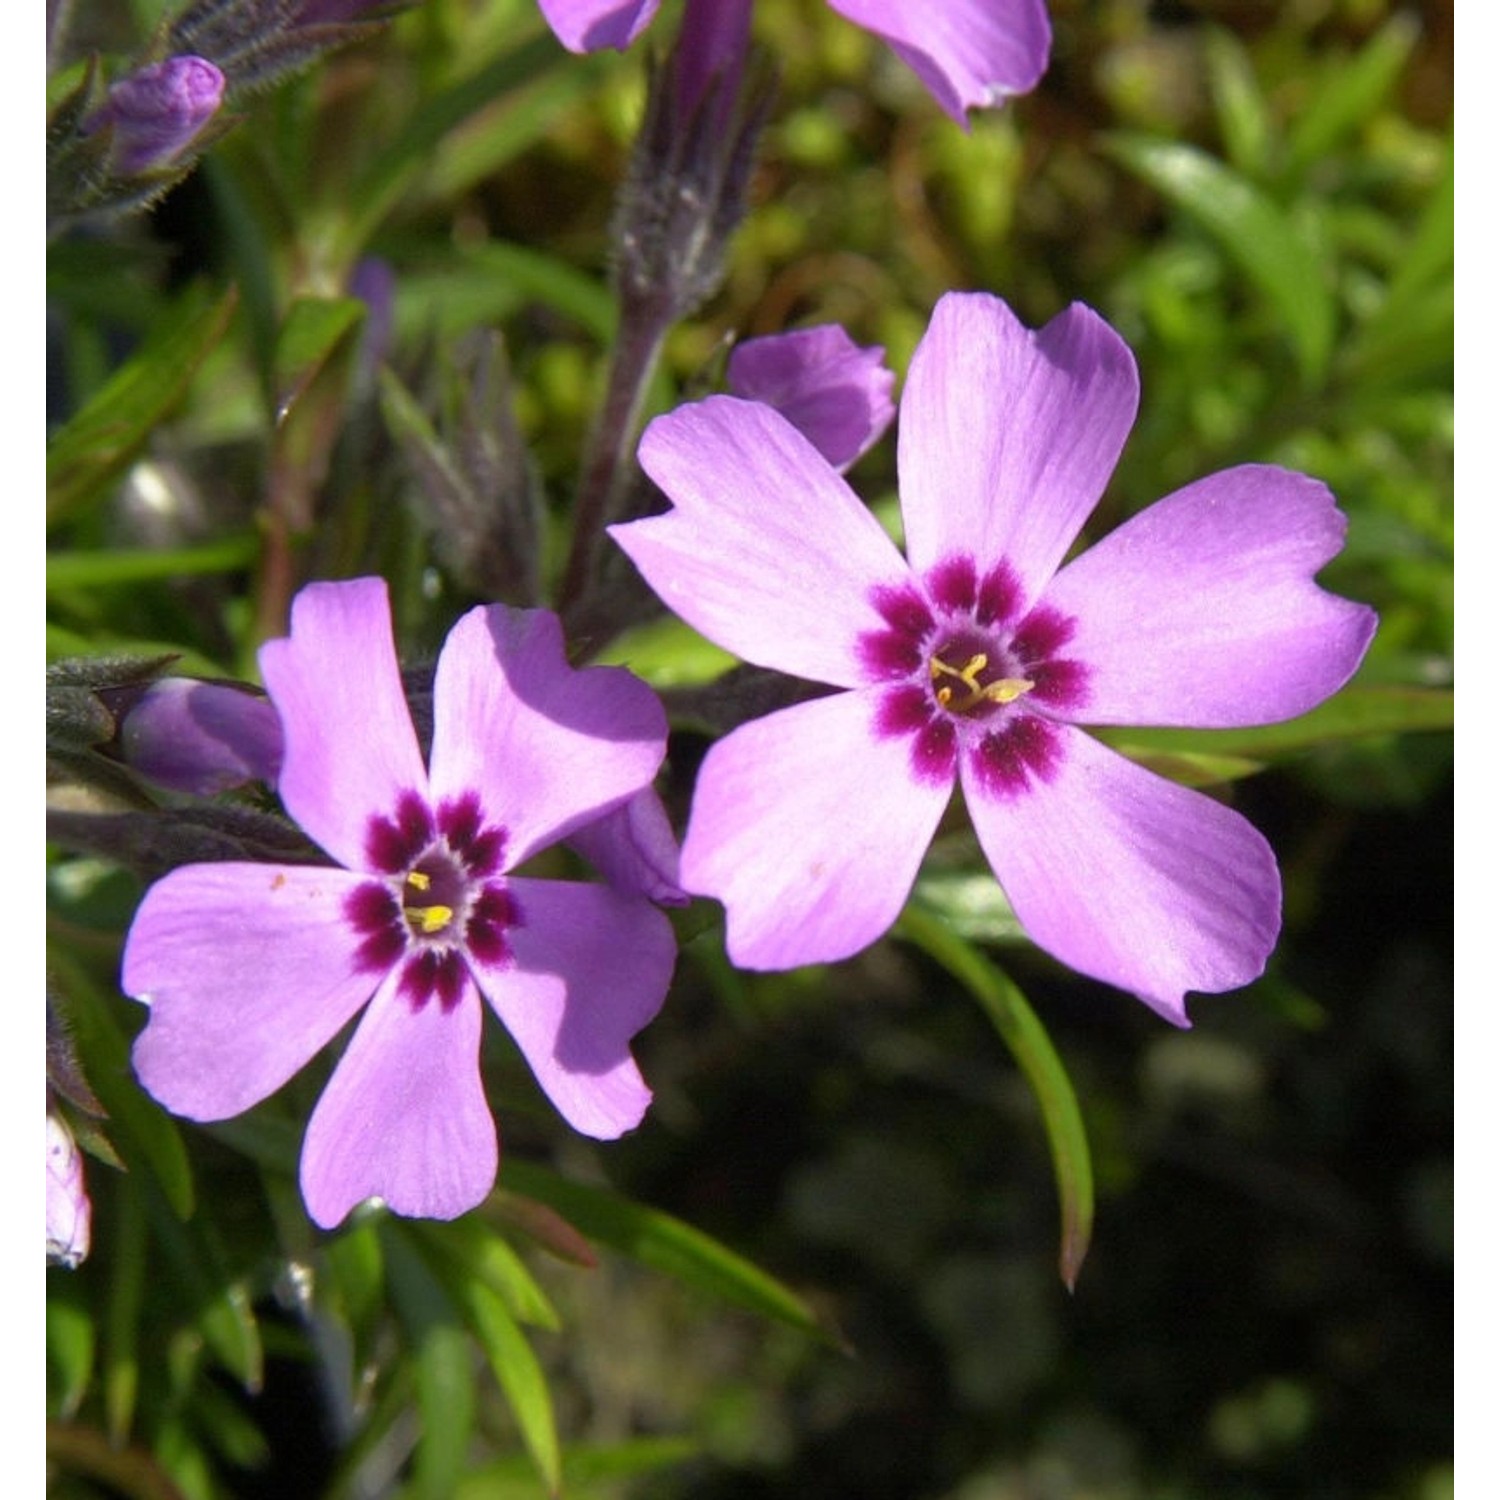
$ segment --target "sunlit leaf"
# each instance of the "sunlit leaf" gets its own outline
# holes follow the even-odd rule
[[[1275,309],[1293,347],[1306,385],[1317,386],[1326,371],[1335,333],[1332,272],[1296,222],[1265,193],[1233,169],[1192,145],[1131,134],[1116,134],[1107,138],[1105,149],[1200,224],[1252,280]]]
[[[500,1296],[518,1321],[555,1331],[560,1325],[559,1316],[548,1297],[511,1245],[476,1216],[470,1216],[442,1225],[415,1223],[413,1227],[426,1253],[447,1263]]]

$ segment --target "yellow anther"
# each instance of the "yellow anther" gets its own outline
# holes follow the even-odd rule
[[[418,908],[410,907],[404,908],[408,917],[416,922],[423,934],[430,935],[441,931],[449,925],[455,913],[451,907],[436,905]]]
[[[424,891],[430,887],[431,877],[423,872],[415,870],[408,873],[407,878],[407,883],[417,890]]]
[[[945,677],[955,679],[969,691],[955,702],[953,685],[946,684],[936,689],[935,696],[939,705],[956,713],[968,713],[986,701],[1002,705],[1015,701],[1035,685],[1031,680],[1017,678],[1002,678],[987,684],[981,684],[978,675],[988,667],[988,655],[981,652],[971,656],[960,670],[936,655],[929,659],[930,676],[934,681]]]

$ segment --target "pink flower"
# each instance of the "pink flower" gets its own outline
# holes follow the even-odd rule
[[[610,530],[660,596],[697,631],[749,661],[839,690],[744,725],[716,744],[702,763],[682,855],[683,888],[724,902],[730,958],[747,968],[776,969],[848,957],[881,936],[898,916],[955,785],[961,785],[981,845],[1019,919],[1036,944],[1076,969],[1135,993],[1169,1019],[1186,1025],[1185,992],[1235,989],[1260,974],[1280,928],[1280,883],[1270,846],[1241,816],[1208,797],[1157,777],[1086,734],[1084,725],[1146,724],[1215,727],[1269,723],[1302,714],[1341,687],[1359,663],[1376,627],[1372,610],[1325,593],[1312,577],[1340,548],[1346,524],[1323,484],[1278,468],[1245,465],[1194,483],[1150,507],[1064,567],[1062,562],[1106,486],[1135,416],[1139,386],[1132,353],[1097,313],[1077,304],[1034,333],[994,296],[945,296],[913,358],[900,409],[899,466],[906,558],[823,456],[772,408],[716,396],[656,419],[641,440],[640,460],[675,508]]]
[[[377,1195],[399,1214],[451,1219],[477,1204],[493,1186],[499,1152],[478,1064],[483,998],[499,1017],[557,1109],[580,1132],[612,1139],[639,1123],[651,1098],[628,1044],[660,1008],[675,960],[671,924],[642,897],[592,885],[514,875],[528,857],[617,809],[648,786],[664,754],[665,718],[651,690],[619,668],[570,669],[557,619],[548,612],[477,607],[451,630],[436,667],[432,755],[425,765],[401,685],[382,579],[310,585],[294,601],[291,636],[262,647],[260,665],[286,739],[279,791],[286,809],[337,865],[199,864],[176,869],[147,892],[126,939],[122,987],[151,1008],[133,1055],[139,1079],[169,1109],[198,1121],[240,1114],[275,1091],[362,1010],[362,1017],[309,1121],[301,1162],[301,1188],[313,1220],[331,1228],[359,1201]]]
[[[895,375],[883,363],[884,350],[876,346],[859,347],[840,326],[829,324],[745,341],[735,346],[727,363],[726,382],[731,394],[775,407],[841,472],[849,467],[883,435],[896,414],[891,398]]]
[[[74,1269],[86,1258],[90,1248],[91,1207],[84,1181],[82,1156],[66,1123],[52,1109],[49,1102],[46,1123],[47,1182],[46,1205],[48,1263]]]
[[[828,0],[836,12],[885,41],[918,76],[940,106],[962,124],[968,108],[993,106],[1034,87],[1047,66],[1052,34],[1043,0],[859,0]],[[628,47],[652,20],[659,0],[539,0],[543,15],[564,46],[575,52]],[[687,0],[688,24],[700,10],[713,15],[715,26],[698,28],[706,35],[744,34],[750,0]]]

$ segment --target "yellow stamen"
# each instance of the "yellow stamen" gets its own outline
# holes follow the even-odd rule
[[[423,934],[430,935],[441,931],[449,925],[455,913],[451,907],[436,905],[428,907],[405,907],[406,915],[418,924]]]
[[[1033,688],[1034,682],[1020,678],[1002,678],[987,684],[981,684],[977,675],[988,667],[988,655],[982,652],[973,654],[962,668],[955,668],[937,656],[931,658],[929,664],[930,676],[934,681],[943,677],[954,678],[968,690],[967,695],[954,702],[954,686],[945,684],[937,689],[935,695],[940,705],[956,713],[968,713],[985,701],[1001,705],[1011,703]]]
[[[407,883],[417,890],[424,891],[430,887],[431,877],[423,872],[415,870],[408,873],[407,878]]]

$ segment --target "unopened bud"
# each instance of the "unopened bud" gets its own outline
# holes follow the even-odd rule
[[[105,105],[91,117],[88,129],[113,128],[112,165],[117,175],[132,176],[171,165],[219,109],[225,89],[225,77],[217,66],[200,56],[175,56],[139,70],[111,86]]]
[[[149,780],[168,789],[206,797],[256,780],[274,784],[280,770],[283,742],[280,720],[270,701],[233,685],[180,678],[164,678],[150,685],[124,716],[119,744],[125,762]]]

